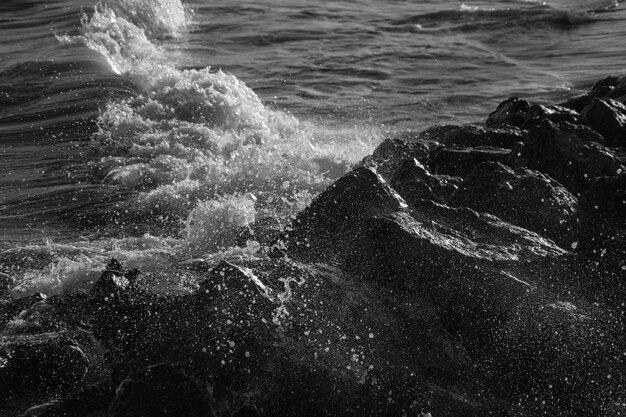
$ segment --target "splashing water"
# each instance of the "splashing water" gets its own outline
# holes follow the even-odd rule
[[[268,108],[246,84],[233,75],[209,68],[197,69],[178,69],[169,60],[167,54],[158,44],[158,40],[183,34],[191,16],[178,0],[126,0],[98,4],[90,17],[83,16],[81,34],[56,36],[63,43],[79,43],[104,56],[113,71],[130,79],[140,93],[130,99],[111,101],[102,110],[90,146],[94,159],[90,166],[106,186],[115,188],[128,197],[109,208],[110,224],[119,224],[114,234],[129,233],[125,226],[141,224],[143,237],[106,238],[85,243],[90,248],[84,253],[91,261],[60,250],[48,259],[49,264],[41,270],[26,269],[19,291],[31,292],[40,288],[52,293],[61,292],[91,281],[112,256],[147,271],[200,257],[206,260],[254,258],[259,253],[260,245],[252,240],[243,248],[234,247],[237,232],[259,220],[270,218],[282,225],[308,205],[311,199],[373,150],[382,138],[377,129],[365,126],[336,128],[300,121],[285,112]],[[283,299],[278,297],[282,308],[291,291],[287,280]],[[169,237],[153,237],[154,230]]]

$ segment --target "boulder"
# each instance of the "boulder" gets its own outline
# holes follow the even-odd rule
[[[418,160],[414,159],[405,161],[396,173],[391,181],[391,185],[408,204],[413,204],[413,201],[421,199],[431,199],[440,202],[446,201],[451,194],[458,188],[457,185],[461,180],[458,178],[431,174]]]
[[[92,287],[91,292],[94,296],[109,298],[123,293],[130,288],[131,284],[136,280],[140,273],[138,270],[126,270],[119,261],[113,258],[109,263],[101,276]]]
[[[84,349],[93,343],[90,335],[84,331],[65,331],[65,332],[22,335],[0,336],[0,392],[15,395],[29,393],[54,393],[58,394],[77,389],[81,387],[90,366],[90,362]]]
[[[486,121],[486,126],[508,125],[520,127],[526,122],[526,113],[530,106],[529,101],[515,97],[510,97],[510,98],[500,103],[494,112],[490,113]]]
[[[554,123],[566,122],[574,124],[580,124],[580,115],[575,111],[566,107],[553,105],[551,106],[533,104],[527,110],[523,127],[528,128],[539,124],[543,120],[548,120]]]
[[[491,147],[483,146],[485,147],[466,147],[468,148],[455,147],[445,148],[436,153],[429,165],[432,173],[464,177],[478,165],[485,162],[498,162],[507,165],[511,154],[511,149]]]
[[[622,103],[622,104],[626,104],[626,76],[622,76],[616,83],[615,86],[607,95],[608,97],[618,101]]]
[[[315,198],[307,208],[298,214],[296,218],[284,231],[279,242],[288,253],[303,261],[308,260],[322,261],[332,264],[344,255],[346,251],[337,251],[336,248],[344,245],[357,243],[356,235],[359,231],[354,227],[369,217],[381,215],[396,211],[406,206],[406,202],[396,193],[374,169],[363,167],[354,170],[338,180]]]
[[[359,166],[372,168],[387,181],[391,179],[402,163],[406,160],[418,159],[420,161],[428,161],[432,153],[441,146],[436,143],[431,141],[407,141],[399,139],[387,139],[378,146],[371,155],[364,158]]]
[[[510,164],[514,167],[524,167],[542,172],[559,182],[575,195],[582,193],[593,183],[597,177],[606,176],[613,176],[624,171],[624,167],[617,157],[608,149],[599,144],[603,139],[596,133],[584,126],[561,123],[557,124],[544,120],[538,127],[531,129],[529,139],[519,151],[512,155]]]
[[[561,185],[547,176],[539,172],[523,168],[513,169],[498,163],[487,162],[477,166],[464,180],[452,197],[452,203],[457,206],[469,207],[477,211],[489,213],[516,225],[536,232],[559,242],[565,242],[571,236],[577,219],[578,205],[577,199]]]
[[[614,76],[609,76],[596,82],[588,93],[573,97],[569,99],[560,105],[571,109],[579,113],[596,98],[605,98],[610,97],[621,78]]]
[[[0,271],[0,299],[5,298],[8,296],[10,290],[13,286],[15,284],[13,278],[7,273],[5,273]]]
[[[584,109],[581,114],[586,124],[603,136],[606,146],[611,147],[626,147],[626,105],[610,99],[599,99],[595,98]]]
[[[518,142],[524,142],[526,139],[526,133],[515,127],[510,126],[502,127],[485,127],[470,124],[460,126],[454,125],[434,126],[420,133],[417,137],[421,140],[435,141],[448,147],[452,146],[459,147],[488,147],[511,148]]]
[[[619,216],[623,219],[626,212],[626,173],[622,171],[621,175],[600,177],[586,190],[581,199],[581,202],[586,209],[596,215],[599,213],[606,213]]]
[[[212,398],[207,386],[191,377],[181,366],[170,364],[158,364],[141,369],[130,374],[118,387],[109,409],[109,417],[165,417],[169,416],[202,417],[213,417]]]

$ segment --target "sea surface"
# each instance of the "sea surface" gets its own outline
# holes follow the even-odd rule
[[[537,102],[558,102],[589,88],[598,78],[626,72],[626,4],[614,1],[560,0],[541,2],[515,0],[453,1],[288,0],[231,1],[129,0],[88,1],[68,0],[3,0],[0,4],[0,271],[15,279],[13,294],[56,293],[90,287],[112,256],[155,277],[156,282],[192,260],[245,260],[264,256],[259,243],[253,239],[236,248],[237,232],[255,222],[284,225],[324,189],[387,138],[419,131],[431,125],[480,122],[506,97],[516,95]]]

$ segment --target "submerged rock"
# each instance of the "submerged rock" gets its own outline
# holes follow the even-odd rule
[[[479,165],[467,176],[452,197],[453,205],[468,207],[481,212],[486,212],[497,216],[504,220],[533,231],[559,242],[564,242],[571,237],[577,219],[578,205],[577,199],[561,185],[547,176],[539,172],[523,168],[513,169],[498,163],[488,162]]]

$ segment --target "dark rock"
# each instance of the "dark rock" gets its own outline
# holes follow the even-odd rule
[[[507,125],[520,127],[526,122],[526,113],[531,105],[526,100],[515,97],[510,97],[510,98],[500,103],[494,112],[490,113],[486,121],[486,126]]]
[[[46,295],[38,292],[26,297],[13,300],[14,299],[3,301],[0,305],[0,328],[6,326],[7,322],[15,318],[19,314],[29,309],[34,305],[47,299]]]
[[[622,103],[622,104],[626,104],[626,76],[620,78],[618,82],[616,83],[614,88],[608,93],[608,97],[618,101]]]
[[[434,143],[422,141],[416,142],[410,142],[399,139],[387,139],[378,146],[370,156],[365,157],[360,166],[372,168],[387,181],[391,179],[402,163],[406,160],[418,159],[420,161],[428,161],[432,152],[440,146]]]
[[[580,114],[586,106],[590,104],[595,98],[589,94],[583,94],[578,96],[570,98],[564,102],[560,103],[559,106],[568,108]]]
[[[263,247],[269,246],[275,242],[281,231],[281,225],[276,219],[270,217],[255,221],[255,223],[251,225],[243,227],[237,232],[236,243],[238,247],[246,247],[248,241],[256,241]]]
[[[455,205],[468,207],[478,211],[485,212],[495,215],[504,220],[546,236],[558,242],[566,241],[571,236],[578,209],[578,201],[574,196],[554,180],[539,172],[521,168],[515,170],[498,163],[488,162],[479,165],[468,175],[453,196],[452,201]]]
[[[128,376],[119,386],[110,406],[109,415],[113,417],[164,417],[168,416],[205,417],[214,416],[211,396],[206,386],[190,376],[179,366],[168,364],[158,364],[137,371]]]
[[[406,160],[396,173],[391,182],[391,186],[410,204],[417,199],[431,199],[439,202],[443,202],[458,188],[456,184],[461,181],[452,177],[435,175],[430,174],[422,164],[417,159],[412,160]]]
[[[429,165],[433,173],[464,177],[478,165],[485,162],[498,162],[507,165],[510,158],[511,150],[509,149],[489,147],[472,147],[470,148],[445,148],[439,151],[433,158]]]
[[[8,273],[0,272],[0,299],[7,297],[10,289],[12,288],[14,284],[14,280],[13,279]]]
[[[92,340],[89,334],[83,331],[75,332],[46,333],[33,335],[0,336],[0,361],[3,365],[0,369],[0,392],[16,394],[44,392],[51,393],[62,393],[69,390],[80,388],[87,373],[90,363],[85,353],[85,346],[91,344]]]
[[[405,201],[371,168],[357,168],[338,180],[315,198],[311,204],[297,216],[290,226],[286,228],[280,240],[288,252],[303,260],[322,260],[328,263],[332,263],[339,257],[343,255],[342,251],[335,251],[336,247],[355,242],[355,225],[370,217],[396,211],[406,205]]]
[[[610,97],[619,82],[619,77],[613,76],[609,76],[595,83],[591,90],[587,93],[569,99],[560,105],[569,108],[579,113],[596,98],[606,98]]]
[[[539,124],[543,119],[548,120],[554,123],[565,122],[576,124],[580,124],[580,119],[579,114],[575,111],[566,107],[560,106],[548,106],[536,104],[531,105],[527,111],[524,126],[526,128],[531,127]]]
[[[624,167],[616,156],[606,148],[599,144],[599,135],[588,128],[567,123],[553,124],[545,119],[537,128],[531,129],[529,139],[518,153],[512,155],[511,165],[515,167],[521,166],[536,170],[546,174],[560,183],[575,195],[584,192],[597,177],[606,176],[613,176],[624,171]]]
[[[101,276],[92,287],[91,292],[94,295],[105,297],[113,297],[128,290],[131,285],[136,279],[140,273],[138,270],[126,270],[120,262],[116,259],[112,259]]]
[[[581,202],[586,209],[597,214],[599,212],[608,212],[617,215],[621,215],[623,217],[626,213],[626,173],[622,172],[621,175],[615,176],[599,177],[582,196]]]
[[[260,297],[268,300],[272,300],[274,296],[271,289],[264,284],[253,274],[251,270],[235,265],[227,261],[221,261],[215,268],[211,270],[209,277],[202,282],[198,291],[199,296],[211,298],[220,297],[221,294],[227,294],[232,291],[238,294],[238,300],[247,305]]]
[[[462,126],[450,125],[444,126],[435,126],[424,131],[419,134],[419,139],[435,141],[446,146],[465,147],[490,147],[511,148],[515,143],[526,141],[526,136],[524,132],[517,128],[513,127],[489,127],[487,128],[475,125],[464,125]]]
[[[613,147],[626,147],[626,106],[619,102],[608,99],[604,100],[600,99],[594,99],[591,103],[587,105],[581,113],[582,118],[590,127],[603,136],[606,146]]]

